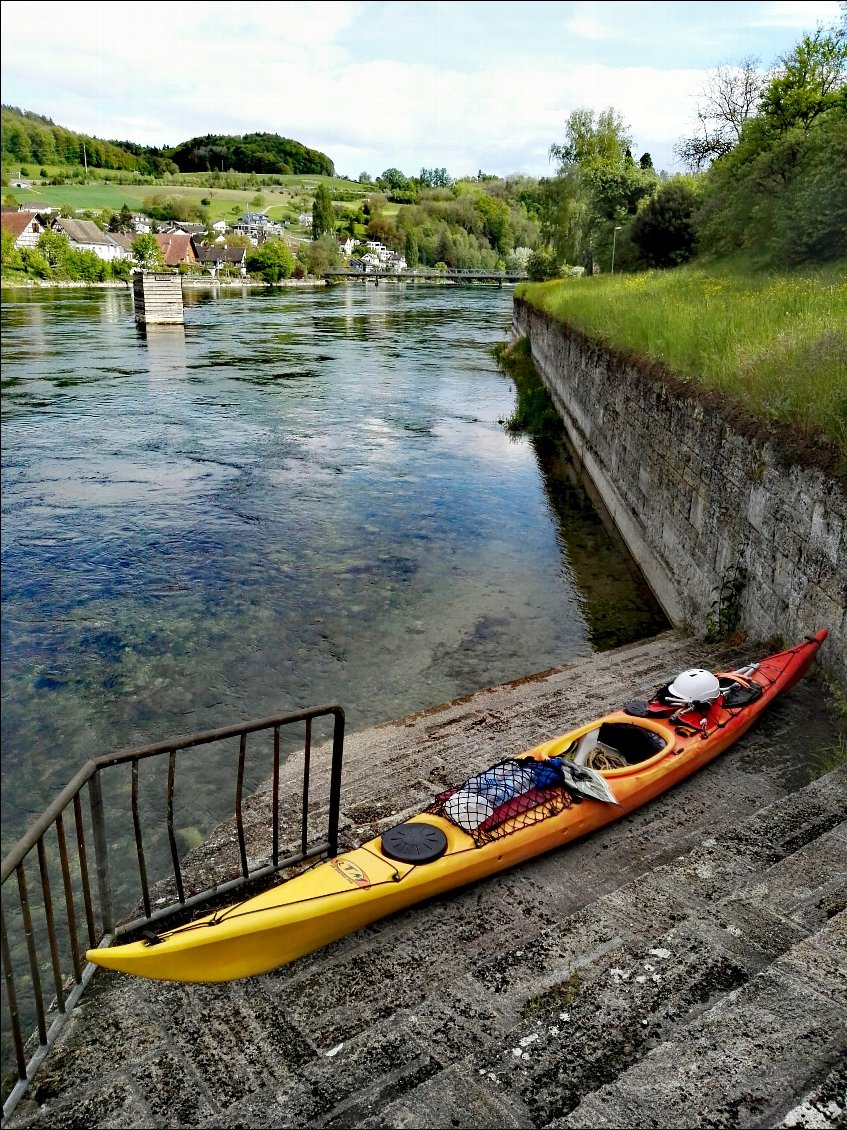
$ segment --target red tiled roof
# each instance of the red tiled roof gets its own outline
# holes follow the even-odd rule
[[[36,218],[33,213],[25,212],[8,212],[4,211],[0,219],[2,222],[2,228],[12,233],[16,239],[29,227]]]
[[[154,236],[163,254],[166,266],[176,266],[184,262],[196,262],[197,258],[191,243],[191,238],[188,234],[176,232],[177,233],[159,233]]]

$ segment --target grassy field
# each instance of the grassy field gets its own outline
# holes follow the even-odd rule
[[[616,349],[663,363],[679,376],[718,391],[729,407],[736,406],[772,424],[789,426],[813,444],[820,441],[835,445],[843,466],[847,460],[847,264],[839,264],[820,271],[777,276],[740,272],[730,264],[721,268],[685,267],[676,270],[519,284],[516,295]]]
[[[223,219],[230,221],[241,212],[254,209],[252,202],[258,194],[264,199],[261,208],[276,220],[295,218],[300,211],[310,212],[316,189],[321,182],[327,185],[331,195],[355,192],[363,198],[368,194],[368,187],[337,178],[310,176],[280,177],[281,185],[264,185],[243,190],[176,184],[169,182],[139,185],[120,185],[111,180],[95,180],[92,173],[92,182],[87,184],[37,185],[31,189],[3,188],[3,198],[12,197],[19,203],[34,201],[44,202],[56,207],[68,206],[74,209],[119,211],[124,203],[133,211],[141,210],[145,198],[159,194],[185,197],[195,203],[208,198],[207,210],[212,221]]]

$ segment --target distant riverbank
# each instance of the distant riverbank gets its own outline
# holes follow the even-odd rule
[[[322,287],[326,285],[326,280],[317,278],[280,280],[277,284],[270,284],[262,280],[250,279],[232,279],[198,278],[183,276],[183,289],[237,289],[250,288],[269,289],[273,285],[280,287]],[[29,289],[130,289],[131,281],[117,280],[95,281],[76,280],[2,279],[0,283],[3,287]]]

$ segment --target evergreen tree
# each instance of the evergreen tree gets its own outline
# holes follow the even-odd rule
[[[693,216],[698,201],[694,191],[684,178],[676,178],[665,183],[637,214],[630,227],[629,238],[638,250],[643,262],[652,267],[672,267],[687,261],[693,254],[696,238]]]
[[[330,195],[326,185],[320,184],[317,189],[312,211],[312,234],[313,240],[317,240],[325,232],[334,233],[335,229],[335,216]]]
[[[417,238],[413,231],[407,233],[405,244],[405,257],[408,268],[413,269],[417,267],[419,263],[419,247]]]

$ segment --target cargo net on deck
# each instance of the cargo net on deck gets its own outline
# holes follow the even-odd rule
[[[555,815],[583,799],[580,795],[566,786],[562,773],[554,764],[529,758],[506,760],[469,779],[456,789],[440,794],[426,811],[447,818],[470,835],[478,847]]]

